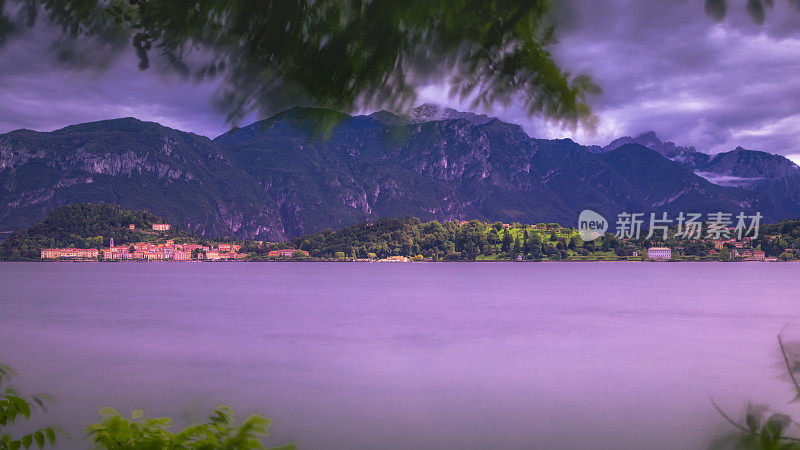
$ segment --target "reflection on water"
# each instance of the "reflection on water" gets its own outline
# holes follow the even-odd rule
[[[738,413],[748,398],[783,406],[791,387],[776,377],[782,373],[774,336],[788,323],[798,323],[800,282],[797,264],[733,263],[560,263],[416,264],[276,263],[186,264],[0,263],[0,360],[16,367],[20,389],[51,392],[60,402],[47,419],[68,426],[74,440],[64,448],[81,448],[80,427],[96,420],[97,407],[108,404],[123,411],[144,408],[148,416],[201,417],[219,403],[229,403],[242,414],[261,411],[275,419],[274,442],[297,441],[306,449],[375,448],[564,448],[568,449],[705,448],[713,436],[728,429],[707,398],[712,395],[723,408]]]

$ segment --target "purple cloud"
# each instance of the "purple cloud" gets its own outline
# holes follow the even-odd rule
[[[522,124],[532,136],[553,138],[570,137],[581,143],[604,145],[616,137],[654,130],[664,139],[714,153],[740,146],[788,155],[800,153],[800,79],[794,75],[800,72],[800,13],[778,1],[762,27],[752,23],[741,8],[732,8],[727,20],[718,24],[704,14],[702,2],[673,0],[641,2],[628,0],[571,0],[572,13],[561,20],[560,44],[555,50],[557,60],[571,73],[590,73],[603,88],[604,95],[591,99],[599,119],[597,133],[559,128],[538,117],[528,118],[518,105],[481,112],[494,114],[506,121]],[[138,72],[132,51],[114,60],[105,72],[69,70],[56,64],[48,50],[47,34],[39,30],[13,42],[0,55],[0,133],[19,128],[50,130],[74,123],[129,115],[211,137],[228,130],[223,115],[211,105],[216,86],[212,83],[193,84],[174,76],[165,76],[154,70]],[[465,111],[470,103],[449,99],[446,86],[427,86],[420,91],[419,102],[435,102]]]

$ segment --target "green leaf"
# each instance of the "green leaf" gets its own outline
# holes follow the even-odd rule
[[[766,420],[761,432],[761,441],[764,448],[770,448],[779,441],[782,439],[784,430],[788,427],[791,422],[791,418],[784,414],[774,414]]]
[[[46,428],[44,431],[47,439],[51,445],[55,443],[56,438],[54,430],[50,428]]]
[[[133,420],[142,418],[144,414],[143,411],[144,410],[134,410],[131,416]]]
[[[46,406],[41,398],[37,396],[33,396],[32,399],[39,407],[41,410],[45,411],[47,410]]]
[[[760,423],[760,419],[757,417],[753,415],[749,414],[747,414],[745,419],[747,426],[747,427],[750,431],[754,433],[757,432],[761,425]]]
[[[0,364],[0,383],[2,383],[4,377],[7,378],[11,378],[17,375],[16,374],[10,367],[6,365]]]
[[[6,397],[14,404],[21,414],[27,418],[30,418],[31,411],[28,402],[22,398],[15,395],[10,395]]]
[[[15,407],[13,403],[9,403],[5,406],[5,410],[6,420],[11,423],[14,423],[15,420],[17,415],[18,415],[18,411],[16,407]]]
[[[24,435],[20,440],[22,444],[26,449],[31,447],[30,446],[32,445],[33,439],[31,435]]]
[[[745,412],[745,421],[750,432],[753,433],[757,433],[762,426],[762,417],[766,407],[759,405],[755,405],[748,402]]]
[[[36,443],[39,448],[43,448],[45,443],[45,439],[44,435],[42,431],[36,431],[33,435],[34,439]]]

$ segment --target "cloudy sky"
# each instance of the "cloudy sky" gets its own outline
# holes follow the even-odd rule
[[[743,12],[744,0],[734,0],[730,13],[724,23],[716,23],[704,14],[701,0],[573,0],[577,14],[561,24],[561,42],[554,51],[560,64],[571,73],[590,73],[605,92],[591,101],[600,123],[595,133],[560,129],[536,117],[528,118],[515,107],[485,111],[510,122],[521,123],[533,137],[570,137],[581,143],[605,145],[614,138],[654,130],[663,139],[711,153],[727,151],[737,146],[783,154],[800,162],[800,68],[800,14],[779,0],[762,27],[751,22]],[[0,55],[0,132],[23,128],[47,131],[80,122],[130,116],[213,137],[227,130],[223,115],[211,106],[214,84],[194,84],[153,71],[139,72],[132,54],[123,55],[112,62],[105,71],[73,71],[57,65],[48,50],[47,33],[38,32],[12,42]],[[470,107],[448,98],[442,86],[430,86],[420,91],[419,102],[434,102],[466,110]]]

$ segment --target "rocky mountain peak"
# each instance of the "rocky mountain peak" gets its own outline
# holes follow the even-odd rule
[[[639,143],[646,146],[652,145],[653,146],[660,146],[664,144],[664,143],[657,135],[654,131],[650,131],[642,133],[634,139]]]
[[[484,124],[490,122],[493,118],[483,114],[477,114],[469,112],[464,112],[434,104],[427,103],[419,106],[411,110],[407,115],[410,123],[421,123],[435,121],[465,119],[476,125]]]
[[[384,124],[394,125],[401,124],[416,124],[439,121],[456,120],[463,119],[468,121],[474,125],[483,125],[495,119],[486,115],[460,111],[450,108],[430,103],[426,103],[416,107],[404,114],[394,114],[384,110],[373,113],[368,116]]]
[[[384,111],[365,116],[352,116],[316,108],[294,108],[242,128],[235,129],[213,140],[130,118],[80,124],[50,133],[12,133],[0,135],[0,232],[31,224],[55,207],[70,201],[115,203],[132,209],[146,209],[199,234],[278,240],[328,228],[340,228],[366,219],[412,215],[425,220],[471,219],[572,224],[581,210],[587,207],[610,217],[623,210],[699,210],[711,206],[720,211],[739,211],[746,205],[772,220],[798,215],[800,175],[786,169],[783,157],[765,158],[763,152],[739,151],[706,165],[710,155],[662,141],[653,131],[616,140],[600,152],[568,140],[532,139],[520,127],[484,116],[425,103],[403,116]],[[716,186],[694,171],[758,178],[744,189]],[[325,120],[333,120],[335,128],[323,140],[313,134]],[[427,126],[402,125],[429,122]]]
[[[616,139],[603,148],[606,152],[617,148],[623,145],[633,143],[639,144],[654,150],[667,158],[674,159],[680,156],[698,152],[694,147],[687,147],[679,146],[670,141],[663,142],[654,131],[650,131],[640,134],[636,138],[627,136]]]

